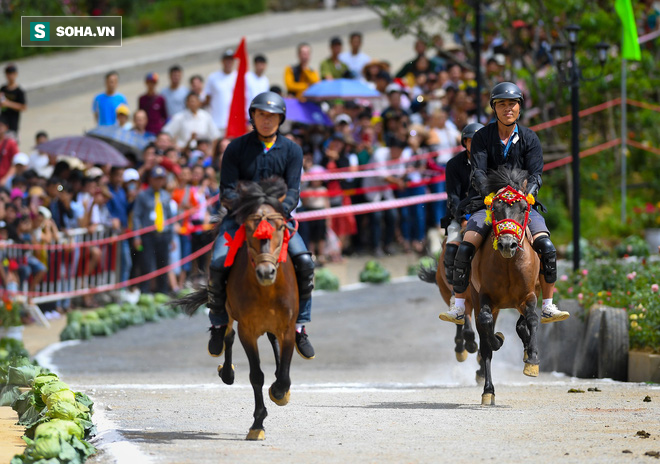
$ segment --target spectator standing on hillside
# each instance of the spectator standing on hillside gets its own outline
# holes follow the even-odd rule
[[[123,103],[128,104],[126,97],[122,94],[117,92],[117,88],[119,80],[119,74],[115,71],[109,71],[105,77],[105,92],[96,96],[93,102],[92,110],[96,121],[98,125],[113,125],[116,120],[116,107]]]
[[[254,57],[253,64],[254,71],[248,71],[245,75],[247,92],[247,98],[246,102],[250,102],[259,94],[270,90],[270,82],[265,73],[267,65],[267,58],[263,55],[259,54]]]
[[[217,128],[211,115],[206,111],[201,108],[201,103],[198,96],[191,91],[186,98],[187,109],[174,115],[170,121],[163,127],[163,131],[171,135],[175,140],[176,145],[181,149],[187,147],[192,149],[196,148],[198,140],[203,139],[214,140],[220,136],[220,132]]]
[[[201,102],[205,102],[206,98],[204,94],[204,80],[202,76],[197,74],[190,77],[189,81],[190,85],[190,92],[194,93],[199,97]],[[206,104],[204,104],[203,107],[206,108]]]
[[[26,110],[27,104],[25,93],[17,83],[16,81],[18,73],[17,68],[14,64],[10,64],[5,67],[5,73],[7,81],[0,89],[0,103],[2,116],[5,117],[9,129],[7,136],[17,139],[19,129],[20,113]]]
[[[209,111],[214,121],[222,136],[224,136],[227,126],[231,102],[236,81],[237,73],[234,69],[234,51],[230,49],[224,52],[221,57],[221,63],[222,69],[209,75],[204,90],[205,97],[204,106],[209,105]]]
[[[13,176],[15,169],[12,162],[14,157],[18,152],[18,148],[15,140],[7,136],[8,128],[9,130],[8,124],[4,115],[0,116],[0,186],[6,186],[8,179]]]
[[[310,67],[311,51],[311,46],[307,43],[299,43],[297,50],[298,58],[298,64],[285,67],[285,72],[284,79],[287,93],[301,99],[304,91],[310,86],[320,81],[319,74]]]
[[[180,65],[174,65],[169,68],[169,75],[170,85],[161,91],[161,94],[165,100],[167,117],[171,119],[176,114],[184,110],[186,106],[186,98],[189,92],[189,91],[182,83],[183,71]]]
[[[117,107],[116,112],[116,120],[115,125],[120,128],[124,130],[130,130],[133,128],[133,124],[130,120],[130,110],[128,105],[122,103]]]
[[[417,66],[417,62],[421,57],[425,57],[426,50],[427,46],[424,40],[418,38],[415,42],[414,48],[416,55],[413,59],[404,64],[401,69],[397,72],[396,77],[401,78],[405,77],[408,73],[413,73]]]
[[[330,80],[345,77],[349,71],[349,69],[347,65],[338,58],[342,50],[342,40],[338,37],[333,37],[330,41],[330,49],[331,55],[320,63],[320,72],[322,80]]]
[[[364,68],[371,60],[368,55],[360,51],[362,45],[363,35],[359,32],[354,32],[350,34],[350,44],[351,50],[339,54],[339,60],[347,65],[351,73],[353,78],[361,78]]]
[[[167,121],[167,113],[165,99],[160,95],[156,91],[158,80],[158,74],[150,71],[145,78],[145,82],[147,89],[146,93],[139,97],[138,108],[146,112],[148,120],[146,127],[146,131],[154,134],[158,134]]]

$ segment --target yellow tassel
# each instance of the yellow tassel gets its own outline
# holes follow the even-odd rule
[[[494,250],[497,250],[498,241],[499,240],[495,239],[493,241],[493,246]]]
[[[484,204],[488,206],[489,206],[492,204],[495,193],[490,193],[489,195],[484,198]]]
[[[532,194],[528,194],[526,198],[526,202],[527,201],[529,205],[534,205],[535,203],[535,199],[533,195]]]
[[[487,209],[486,212],[486,217],[484,221],[485,224],[492,224],[492,211],[489,209]]]

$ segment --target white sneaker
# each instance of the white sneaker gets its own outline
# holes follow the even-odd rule
[[[464,325],[465,321],[465,312],[464,308],[460,308],[453,304],[452,304],[447,312],[439,314],[439,318],[444,321],[452,322],[458,325]]]
[[[541,314],[541,323],[548,323],[562,321],[569,318],[570,314],[567,312],[558,310],[557,306],[553,303],[545,306],[543,306]]]

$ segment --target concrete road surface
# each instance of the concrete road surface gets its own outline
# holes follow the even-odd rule
[[[557,463],[652,462],[644,453],[660,449],[660,387],[600,380],[589,381],[542,373],[536,380],[522,375],[522,348],[514,330],[516,314],[504,312],[497,326],[506,336],[505,344],[493,359],[497,406],[480,406],[481,389],[473,379],[477,365],[474,354],[462,365],[455,360],[453,350],[454,325],[438,321],[438,311],[445,309],[434,286],[412,281],[315,296],[313,322],[307,326],[318,355],[310,362],[293,354],[291,402],[282,408],[267,400],[266,439],[262,443],[243,440],[252,421],[253,401],[246,358],[238,341],[235,349],[236,385],[226,387],[216,375],[217,360],[206,354],[207,322],[204,314],[130,328],[114,335],[63,347],[41,355],[40,361],[51,361],[64,380],[95,399],[100,435],[93,441],[101,450],[91,463],[411,463],[540,462]],[[274,381],[272,355],[265,336],[260,345],[267,388]],[[640,429],[651,433],[650,439],[635,437]],[[580,388],[586,393],[568,393],[569,388]],[[601,392],[588,392],[588,387],[597,387]],[[648,394],[653,402],[642,402]]]

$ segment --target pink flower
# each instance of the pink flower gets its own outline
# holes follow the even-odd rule
[[[631,273],[627,274],[628,281],[629,280],[633,280],[635,277],[636,276],[632,273]]]
[[[577,298],[580,300],[584,299],[583,298],[583,293],[578,293]]]
[[[555,287],[553,287],[553,293],[557,293],[560,291]]]
[[[566,281],[568,280],[568,276],[566,275],[562,275],[560,279],[562,281]]]
[[[583,269],[585,270],[582,270],[582,274],[585,276],[589,275],[588,274],[588,270],[587,269]]]
[[[569,287],[567,290],[567,291],[569,294],[573,292],[573,287]]]
[[[651,287],[651,291],[655,293],[657,293],[660,289],[659,285],[657,284],[652,284]]]

